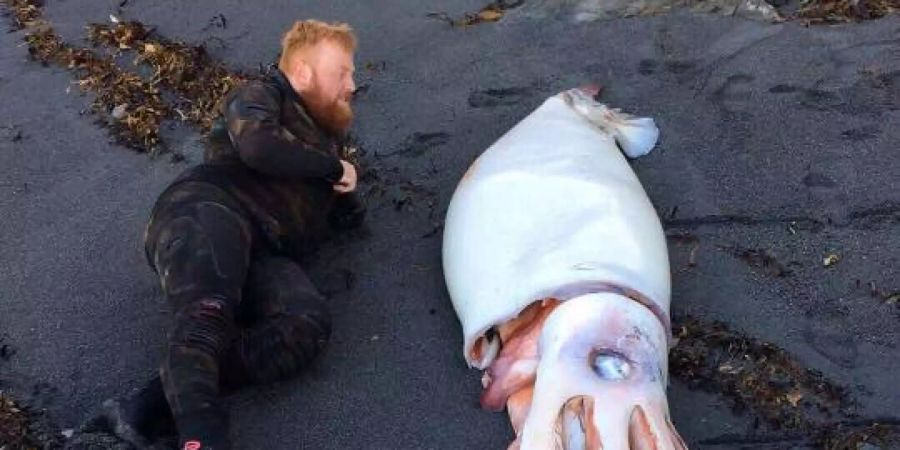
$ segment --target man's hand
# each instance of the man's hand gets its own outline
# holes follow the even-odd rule
[[[344,170],[342,178],[337,184],[333,185],[334,190],[340,193],[348,193],[355,190],[357,182],[357,173],[355,167],[345,160],[340,160]]]

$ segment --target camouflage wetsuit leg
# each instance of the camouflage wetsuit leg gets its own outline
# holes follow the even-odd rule
[[[231,390],[246,385],[283,379],[295,374],[320,353],[330,334],[330,321],[320,297],[299,267],[290,261],[258,253],[252,225],[237,203],[217,187],[203,183],[186,182],[177,185],[160,197],[147,230],[146,249],[151,265],[156,271],[174,314],[164,358],[160,370],[162,385],[177,426],[182,448],[229,448],[227,412],[220,402],[223,387]],[[238,322],[250,325],[246,331],[239,331]]]
[[[314,286],[300,266],[290,259],[262,253],[253,257],[249,278],[244,291],[244,300],[239,311],[239,320],[243,325],[241,336],[227,353],[223,361],[222,386],[228,392],[246,386],[281,381],[295,376],[311,363],[323,350],[331,333],[331,322],[324,298]]]

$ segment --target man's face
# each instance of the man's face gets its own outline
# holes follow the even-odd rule
[[[353,54],[338,44],[331,41],[326,40],[319,43],[308,52],[306,60],[311,70],[311,77],[308,87],[300,92],[303,99],[311,114],[318,124],[331,133],[340,135],[346,133],[350,126],[353,118],[353,113],[350,103],[352,95],[355,89]]]

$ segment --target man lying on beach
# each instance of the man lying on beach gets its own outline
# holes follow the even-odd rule
[[[350,101],[355,88],[353,59],[357,40],[350,26],[310,20],[296,22],[283,36],[280,62],[267,79],[247,82],[231,91],[224,100],[222,119],[212,132],[204,163],[183,172],[158,198],[145,233],[145,252],[174,313],[159,374],[147,386],[124,398],[105,402],[105,421],[118,436],[139,446],[149,443],[149,430],[162,421],[175,422],[181,449],[230,449],[228,413],[220,398],[242,387],[274,382],[295,376],[321,353],[331,334],[331,321],[324,299],[298,262],[333,232],[360,226],[366,210],[355,194],[357,168],[338,156],[353,118]]]

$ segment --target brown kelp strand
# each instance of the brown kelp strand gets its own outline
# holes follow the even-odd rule
[[[27,35],[25,39],[32,57],[46,64],[54,64],[67,69],[75,75],[77,85],[83,90],[97,95],[90,108],[95,112],[109,115],[110,119],[104,121],[121,144],[143,151],[151,151],[159,146],[159,125],[163,120],[171,115],[171,111],[162,98],[159,89],[152,83],[145,81],[137,74],[125,71],[118,67],[112,57],[99,55],[91,50],[68,45],[49,27],[43,27]]]
[[[103,45],[120,50],[130,50],[136,53],[134,64],[147,64],[153,71],[150,82],[154,86],[158,85],[177,94],[177,102],[173,109],[181,120],[188,121],[198,126],[204,131],[209,130],[218,113],[218,104],[224,95],[236,85],[249,77],[239,74],[231,73],[221,64],[213,60],[202,45],[193,46],[180,42],[174,42],[155,35],[139,22],[129,21],[110,25],[104,24],[91,24],[88,28],[89,40],[98,45]]]
[[[808,0],[803,2],[796,16],[812,23],[836,23],[856,21],[880,18],[900,10],[900,0]]]
[[[707,323],[689,317],[678,321],[672,333],[679,339],[670,356],[670,371],[677,377],[692,387],[716,391],[729,399],[733,407],[738,410],[748,409],[775,427],[799,430],[810,430],[819,422],[840,414],[848,402],[843,389],[830,383],[820,374],[804,367],[783,350],[769,343],[763,343],[730,330],[727,326],[719,322]]]

